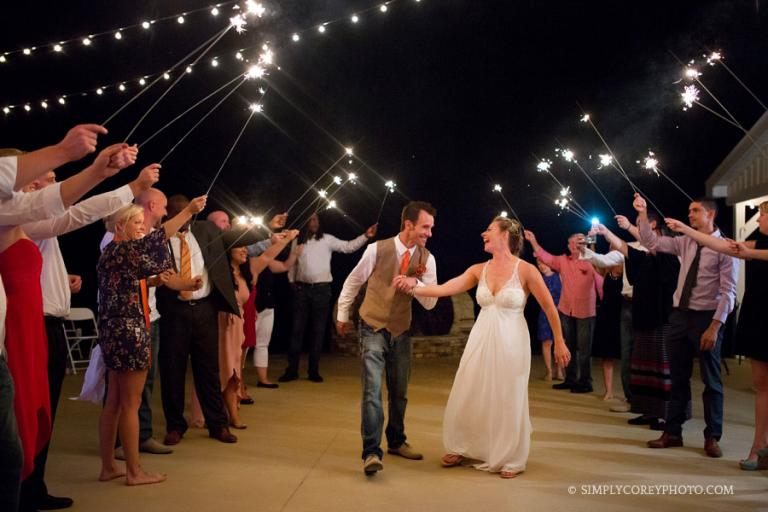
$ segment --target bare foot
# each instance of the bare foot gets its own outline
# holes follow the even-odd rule
[[[167,474],[146,473],[141,469],[134,475],[126,475],[126,485],[132,486],[139,485],[153,484],[162,482],[167,479]]]
[[[501,471],[500,473],[500,477],[504,479],[509,479],[517,477],[520,473],[521,472],[511,471]]]
[[[230,421],[230,426],[233,428],[242,430],[247,428],[247,425],[239,420],[234,420],[236,421]]]
[[[460,465],[463,460],[463,456],[455,454],[445,454],[441,460],[441,464],[445,467],[451,467],[455,466]]]
[[[613,399],[614,398],[612,394],[605,394],[603,398],[604,401],[609,401]]]
[[[113,466],[109,468],[102,467],[98,480],[104,482],[112,480],[126,475],[125,469],[120,468]]]
[[[552,380],[552,373],[550,372],[548,372],[544,375],[543,380],[547,382],[551,382]]]

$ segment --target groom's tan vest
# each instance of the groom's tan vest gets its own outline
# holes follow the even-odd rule
[[[399,272],[399,262],[394,238],[377,241],[377,255],[374,269],[368,281],[365,297],[359,311],[360,317],[375,330],[386,329],[394,336],[398,336],[408,330],[411,322],[411,296],[397,291],[392,285],[392,281]],[[430,253],[427,249],[416,246],[409,265],[407,276],[415,276],[419,268],[423,271]]]

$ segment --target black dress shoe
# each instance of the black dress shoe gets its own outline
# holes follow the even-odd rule
[[[54,510],[68,508],[73,505],[73,499],[66,497],[60,497],[54,496],[47,494],[38,501],[36,505],[36,510]]]
[[[589,393],[593,392],[593,387],[590,385],[576,385],[571,388],[571,393]]]
[[[280,382],[288,382],[293,381],[298,379],[298,375],[297,374],[289,373],[285,372],[278,380]]]
[[[552,385],[552,389],[561,390],[569,390],[573,388],[573,385],[569,383],[564,382],[562,383]]]
[[[316,383],[322,383],[324,380],[322,376],[318,375],[311,375],[309,376],[308,377],[308,381],[309,380]]]
[[[658,421],[658,419],[646,415],[642,415],[637,417],[627,420],[627,423],[631,425],[651,425],[654,421]]]
[[[262,388],[274,389],[279,388],[279,385],[274,383],[267,383],[257,382],[257,387]]]
[[[664,431],[665,427],[665,421],[654,418],[653,422],[649,425],[649,429],[656,431]]]
[[[247,398],[241,398],[239,401],[240,404],[247,405],[252,405],[255,403],[254,402],[253,398],[249,397],[245,397]]]

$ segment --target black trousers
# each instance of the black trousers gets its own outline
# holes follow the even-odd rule
[[[288,366],[285,373],[294,376],[298,374],[299,363],[306,325],[309,325],[310,336],[308,366],[308,373],[310,377],[319,376],[319,360],[327,326],[328,318],[330,312],[332,291],[330,283],[318,283],[313,285],[302,283],[296,283],[294,291],[292,331],[288,357]]]
[[[48,373],[51,413],[51,426],[53,427],[63,382],[66,372],[68,357],[67,345],[62,318],[45,316],[45,326],[48,343]],[[20,501],[22,510],[26,508],[37,509],[36,504],[49,493],[44,481],[44,477],[50,443],[50,441],[34,459],[34,470],[22,483]]]
[[[167,431],[186,432],[188,425],[183,415],[185,400],[185,387],[187,362],[190,358],[195,388],[208,429],[213,435],[229,425],[224,406],[219,375],[218,346],[218,312],[212,300],[204,300],[193,304],[179,301],[168,308],[164,308],[160,321],[160,329],[163,334],[160,344],[159,357],[159,366],[161,382],[161,395]]]

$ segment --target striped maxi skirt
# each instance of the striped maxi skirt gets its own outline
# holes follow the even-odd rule
[[[668,412],[671,387],[671,374],[669,358],[666,342],[669,330],[669,324],[665,324],[657,328],[648,330],[634,330],[634,341],[630,369],[630,384],[632,392],[631,412],[665,420]],[[691,408],[691,401],[687,406],[686,418],[690,419],[692,413]]]

